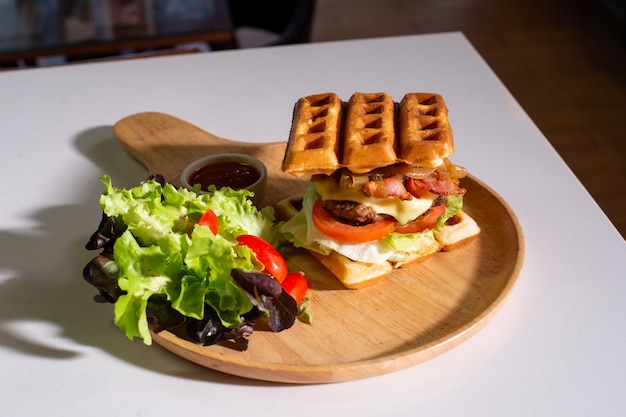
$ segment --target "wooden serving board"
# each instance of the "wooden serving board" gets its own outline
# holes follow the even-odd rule
[[[465,209],[480,225],[482,232],[471,245],[453,252],[441,252],[422,264],[394,271],[385,281],[360,290],[347,290],[305,251],[293,249],[286,257],[290,270],[303,270],[310,280],[309,307],[315,316],[311,325],[298,322],[289,330],[279,333],[257,329],[251,336],[248,350],[242,353],[227,346],[202,347],[165,331],[154,335],[155,342],[171,352],[205,367],[221,372],[253,379],[287,383],[325,383],[351,380],[384,374],[413,366],[441,354],[458,345],[481,329],[500,308],[512,289],[522,266],[524,251],[522,228],[510,207],[489,187],[474,177],[469,176],[461,181],[466,190]],[[263,161],[268,169],[268,190],[263,204],[272,204],[284,198],[303,193],[309,185],[308,181],[293,178],[279,171],[286,143],[266,144],[240,143],[217,137],[179,119],[161,113],[140,113],[120,120],[113,130],[125,148],[154,174],[162,173],[168,181],[178,184],[178,175],[188,163],[207,154],[229,152],[250,154]]]

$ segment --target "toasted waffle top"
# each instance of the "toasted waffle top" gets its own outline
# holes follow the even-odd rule
[[[430,167],[439,165],[442,159],[452,155],[454,148],[452,134],[447,117],[448,111],[441,95],[429,93],[407,93],[399,103],[394,103],[392,97],[384,93],[354,93],[346,104],[333,92],[302,97],[295,103],[291,131],[282,167],[283,171],[299,176],[322,174],[330,175],[338,169],[345,167],[355,173],[364,173],[376,168],[402,162],[413,165]]]

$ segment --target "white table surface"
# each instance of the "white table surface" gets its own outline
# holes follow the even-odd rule
[[[615,416],[626,410],[626,244],[593,200],[483,60],[460,32],[201,54],[6,72],[0,72],[0,407],[2,416],[182,416],[200,412],[208,415],[305,416],[335,415],[388,416]],[[145,178],[147,171],[123,151],[113,136],[112,125],[124,116],[145,111],[158,111],[177,116],[219,136],[244,141],[278,141],[287,139],[293,102],[300,96],[334,90],[344,98],[356,91],[386,91],[396,98],[413,91],[440,92],[447,102],[457,147],[453,159],[495,189],[511,205],[523,226],[527,256],[518,283],[500,312],[477,334],[449,352],[407,370],[358,381],[316,386],[280,385],[236,378],[196,366],[158,347],[130,341],[112,324],[112,306],[93,303],[94,289],[82,280],[82,267],[96,254],[84,250],[84,244],[99,222],[100,174],[109,173],[119,185],[132,186]]]

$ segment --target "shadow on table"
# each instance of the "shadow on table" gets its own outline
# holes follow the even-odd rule
[[[32,225],[25,229],[0,229],[0,269],[3,273],[0,283],[0,345],[25,355],[52,360],[73,360],[87,354],[91,348],[101,349],[124,361],[152,371],[186,378],[236,384],[265,384],[226,375],[203,368],[173,355],[157,346],[146,347],[140,340],[129,341],[113,323],[113,304],[97,304],[92,298],[98,291],[82,279],[82,270],[86,263],[98,253],[85,250],[85,243],[99,223],[101,213],[97,202],[102,188],[96,177],[107,172],[123,186],[132,186],[146,177],[147,171],[123,151],[115,138],[111,127],[105,126],[85,131],[75,138],[75,147],[95,165],[94,175],[85,175],[85,179],[73,179],[69,182],[77,185],[77,203],[46,207],[37,212],[24,214]]]

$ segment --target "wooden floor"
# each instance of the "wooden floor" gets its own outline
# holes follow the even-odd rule
[[[539,2],[521,0],[318,0],[312,35],[312,42],[452,31],[462,31],[491,67],[570,167],[621,233],[626,238],[626,44],[619,14],[611,13],[596,0],[546,0]]]

